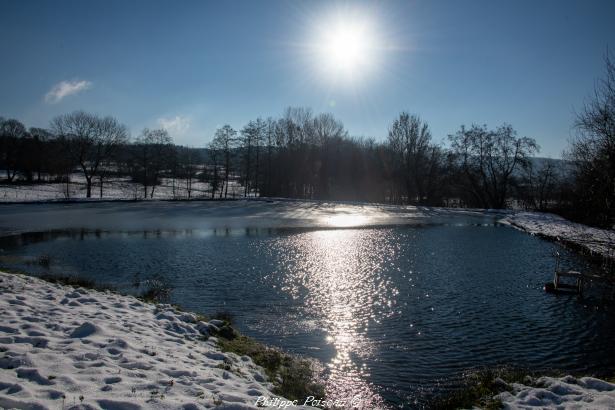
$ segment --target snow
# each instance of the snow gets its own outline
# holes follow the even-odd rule
[[[499,221],[505,223],[534,235],[537,235],[577,246],[593,254],[596,254],[606,258],[615,258],[615,231],[590,227],[585,225],[569,221],[557,215],[548,213],[528,212],[513,212]]]
[[[0,184],[0,202],[28,202],[82,199],[86,198],[86,181],[82,174],[76,173],[71,175],[68,190],[66,183],[45,182],[28,184]],[[92,189],[92,199],[121,200],[128,200],[143,199],[143,185],[133,182],[128,178],[115,177],[105,179],[103,187],[103,197],[100,198],[99,180],[94,179]],[[174,181],[163,177],[155,189],[153,198],[149,198],[151,187],[148,187],[148,199],[188,199],[188,192],[186,188],[186,180],[178,178]],[[193,179],[191,190],[191,198],[209,198],[211,194],[211,187],[209,183]],[[235,181],[229,181],[228,198],[242,197],[244,193],[244,187]],[[220,196],[218,190],[216,197]]]
[[[194,314],[178,311],[169,305],[146,304],[131,296],[52,284],[35,278],[0,272],[0,408],[39,409],[163,409],[176,408],[186,409],[221,408],[234,409],[255,408],[258,398],[276,399],[262,370],[248,357],[220,351],[213,336],[208,338],[207,329],[214,324],[199,321]]]
[[[602,380],[590,377],[575,378],[570,376],[559,378],[541,377],[531,386],[520,384],[512,384],[513,391],[501,393],[498,397],[503,403],[505,409],[529,409],[536,408],[559,409],[615,409],[615,385]]]

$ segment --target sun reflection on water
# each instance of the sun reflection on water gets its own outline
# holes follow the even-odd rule
[[[369,221],[369,217],[363,214],[356,214],[338,213],[331,216],[326,217],[325,222],[328,226],[335,227],[345,228],[350,227],[357,227],[365,225]]]
[[[325,342],[334,347],[335,355],[327,364],[327,395],[335,399],[349,399],[361,397],[360,407],[367,408],[381,407],[382,401],[371,385],[366,380],[370,371],[364,363],[364,359],[374,355],[373,339],[368,337],[370,325],[383,316],[392,314],[395,310],[397,291],[388,277],[383,276],[383,267],[394,251],[386,242],[384,232],[373,231],[373,235],[365,235],[365,231],[351,230],[325,230],[306,233],[292,237],[292,250],[286,253],[286,264],[293,273],[283,278],[283,289],[294,298],[305,291],[308,316],[321,318],[320,327],[326,331]],[[336,219],[337,225],[358,222],[353,215],[352,219]]]

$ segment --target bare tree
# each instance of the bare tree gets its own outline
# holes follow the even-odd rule
[[[50,171],[50,163],[52,159],[48,150],[49,148],[49,143],[54,136],[50,131],[42,128],[31,127],[29,130],[29,134],[32,139],[32,148],[31,153],[34,165],[34,170],[37,175],[37,181],[41,182],[41,173]]]
[[[425,193],[426,173],[429,163],[431,135],[428,124],[422,121],[420,117],[402,112],[389,129],[388,140],[394,157],[393,159],[396,177],[400,183],[405,185],[407,200],[409,203],[416,202],[423,202],[426,197]]]
[[[342,123],[331,114],[326,113],[315,116],[312,120],[310,131],[313,135],[311,139],[317,148],[315,158],[316,162],[315,166],[310,167],[316,175],[313,183],[316,187],[315,194],[316,198],[328,198],[331,194],[332,176],[332,172],[336,166],[334,156],[335,151],[341,140],[347,137],[347,133]]]
[[[264,186],[266,195],[271,195],[272,191],[272,168],[274,152],[274,148],[276,129],[277,123],[273,118],[269,117],[266,121],[264,140],[266,144],[266,157],[267,165],[265,173],[265,182]]]
[[[514,173],[527,164],[530,156],[538,152],[539,148],[534,139],[524,137],[520,138],[516,136],[516,131],[509,125],[505,124],[492,131],[483,126],[474,125],[469,129],[463,127],[454,135],[449,136],[452,152],[463,176],[462,181],[466,189],[471,195],[475,203],[484,208],[504,208]]]
[[[197,173],[197,163],[195,154],[194,149],[188,148],[184,148],[179,156],[179,164],[180,174],[184,181],[186,190],[189,198],[190,199],[192,195],[193,187],[193,183]]]
[[[112,117],[102,117],[82,111],[75,112],[59,116],[52,120],[51,127],[55,134],[62,136],[68,141],[67,146],[71,155],[79,165],[86,180],[86,196],[90,199],[92,188],[92,178],[99,173],[102,164],[113,156],[119,146],[127,141],[128,135],[127,128]]]
[[[117,165],[117,160],[116,156],[121,146],[127,144],[129,139],[127,128],[123,125],[119,124],[118,121],[111,117],[106,117],[99,120],[99,135],[98,139],[103,153],[100,157],[100,164],[98,168],[94,173],[98,175],[99,181],[99,197],[103,198],[103,191],[104,181],[107,176],[114,168],[114,164]]]
[[[261,118],[257,118],[257,119],[248,123],[241,131],[242,138],[241,142],[243,147],[244,153],[244,196],[249,196],[253,185],[258,193],[259,186],[259,177],[260,149],[264,137],[265,123]],[[252,161],[254,155],[254,168],[253,170]],[[254,180],[254,184],[252,184],[252,180]]]
[[[222,153],[224,160],[224,198],[228,198],[228,192],[229,178],[231,170],[231,162],[233,153],[237,140],[236,136],[237,132],[229,125],[225,125],[216,131],[212,144],[213,149]],[[220,199],[222,196],[222,189],[220,192]]]
[[[219,163],[220,153],[217,148],[212,141],[209,145],[208,151],[210,163],[211,170],[210,171],[206,165],[205,172],[208,180],[211,186],[211,199],[215,198],[216,191],[218,190],[220,181],[219,174]]]
[[[571,142],[571,147],[565,156],[574,163],[576,181],[575,185],[577,208],[582,219],[601,226],[610,227],[615,226],[615,64],[608,53],[605,55],[606,76],[596,84],[592,98],[578,115],[575,124],[577,134]]]
[[[170,164],[169,160],[175,153],[172,139],[166,130],[162,129],[156,129],[152,130],[145,128],[140,135],[135,141],[136,150],[135,155],[138,169],[137,173],[140,174],[140,178],[144,188],[144,198],[148,197],[148,186],[152,187],[149,193],[150,198],[153,198],[155,189],[158,184],[161,174]]]
[[[525,172],[522,192],[527,206],[540,211],[546,211],[549,205],[549,201],[553,199],[559,177],[555,167],[551,161],[546,160],[543,164],[536,166],[530,161],[525,168]]]
[[[8,183],[13,181],[18,169],[19,159],[19,151],[21,140],[26,134],[26,128],[22,123],[14,119],[8,119],[0,122],[0,165],[5,168]]]
[[[247,197],[250,191],[251,180],[250,180],[252,149],[254,142],[257,137],[259,131],[256,125],[255,121],[250,121],[241,131],[242,138],[241,142],[243,146],[244,154],[244,197]]]
[[[256,191],[256,195],[260,196],[260,187],[259,182],[260,176],[262,171],[260,166],[261,164],[261,149],[262,145],[265,140],[265,135],[267,124],[259,117],[256,121],[256,127],[258,131],[255,135],[254,141],[255,153],[255,159],[254,186]]]

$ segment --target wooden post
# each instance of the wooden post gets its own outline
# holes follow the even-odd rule
[[[554,274],[554,282],[553,280],[555,290],[557,290],[559,286],[559,270],[560,260],[560,256],[559,252],[556,251],[555,253],[556,259],[556,264]]]

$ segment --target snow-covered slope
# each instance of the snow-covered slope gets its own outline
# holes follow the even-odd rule
[[[538,235],[565,242],[576,245],[589,252],[595,254],[608,258],[615,258],[615,231],[595,228],[569,221],[557,215],[547,213],[529,212],[519,212],[511,214],[499,221],[502,223],[506,223],[534,235]]]
[[[85,408],[90,409],[148,409],[253,408],[259,396],[274,397],[261,368],[255,365],[249,357],[220,352],[213,337],[204,340],[212,323],[201,322],[192,314],[178,311],[167,305],[146,304],[133,297],[53,284],[34,278],[0,272],[0,408],[39,409]]]
[[[538,387],[531,387],[520,384],[513,384],[513,393],[506,392],[499,395],[506,409],[594,409],[598,410],[615,409],[615,385],[602,380],[589,377],[585,377],[577,379],[571,376],[561,378],[541,377],[535,383]]]

